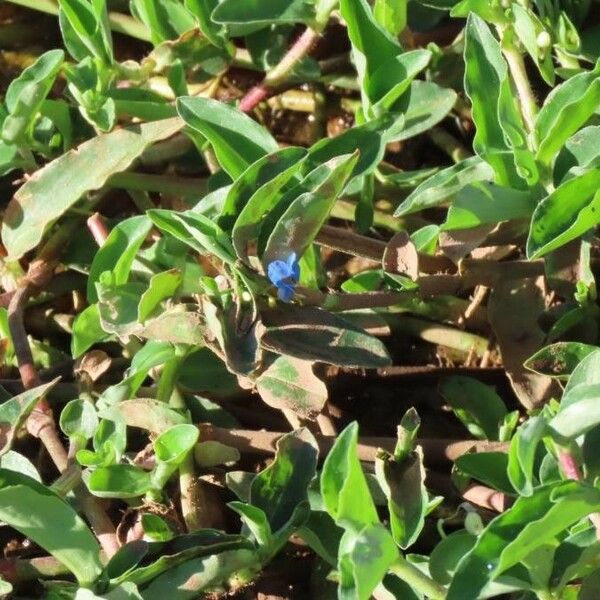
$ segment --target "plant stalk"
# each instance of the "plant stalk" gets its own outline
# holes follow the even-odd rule
[[[516,49],[512,43],[506,43],[503,48],[503,53],[508,64],[512,78],[518,93],[522,113],[527,129],[530,133],[534,130],[536,117],[538,109],[536,100],[534,95],[527,75],[523,58],[521,54]]]
[[[442,586],[426,575],[420,570],[409,562],[403,557],[399,557],[388,570],[394,574],[407,584],[421,592],[431,600],[443,600],[446,596],[446,590]]]

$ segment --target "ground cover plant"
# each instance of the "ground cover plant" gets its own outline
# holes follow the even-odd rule
[[[0,5],[0,471],[0,596],[12,598],[89,599],[298,598],[475,600],[485,598],[592,600],[600,597],[600,363],[597,226],[600,221],[600,2],[586,0],[9,0]]]

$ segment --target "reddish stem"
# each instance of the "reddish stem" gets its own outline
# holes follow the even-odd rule
[[[258,104],[266,99],[272,94],[273,90],[281,86],[290,75],[295,66],[306,56],[307,56],[316,42],[320,34],[315,30],[308,27],[293,44],[277,66],[269,72],[261,83],[250,89],[242,99],[240,103],[240,109],[244,112],[249,112],[255,108]]]
[[[110,232],[104,220],[103,216],[100,213],[96,212],[87,219],[87,225],[94,239],[98,246],[102,246],[106,240]]]
[[[582,481],[582,474],[573,454],[569,450],[561,449],[558,454],[559,463],[562,471],[567,478],[574,481]],[[597,539],[600,539],[600,513],[591,513],[588,517],[590,521],[596,529],[596,535]]]

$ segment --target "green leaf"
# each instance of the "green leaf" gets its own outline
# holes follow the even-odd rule
[[[257,568],[258,562],[256,552],[246,549],[224,551],[217,553],[213,552],[209,555],[179,564],[152,579],[151,583],[143,590],[144,600],[163,600],[167,597],[173,597],[179,600],[194,600],[202,596],[202,592],[221,587],[236,573],[247,571],[251,573]]]
[[[176,269],[162,272],[152,276],[148,289],[144,292],[140,298],[138,306],[138,322],[142,323],[148,319],[157,309],[162,301],[173,297],[180,286],[182,282],[182,272]]]
[[[465,77],[465,89],[472,103],[472,112],[477,131],[473,142],[473,146],[477,154],[492,166],[496,175],[496,183],[512,187],[519,187],[522,182],[516,172],[511,149],[507,142],[499,119],[498,112],[502,83],[507,79],[507,68],[501,53],[500,45],[494,37],[486,23],[474,13],[470,13],[467,21],[464,59],[466,64]]]
[[[467,17],[471,14],[477,15],[486,21],[496,24],[504,24],[507,20],[504,8],[501,4],[495,4],[487,0],[461,0],[452,7],[450,15],[453,17]],[[427,0],[427,4],[431,4],[432,0]],[[449,3],[442,0],[447,5]]]
[[[384,27],[391,35],[396,36],[403,31],[407,24],[407,0],[375,0],[373,12],[374,16],[378,23]]]
[[[581,73],[572,77],[557,87],[548,95],[536,119],[535,132],[538,142],[537,159],[545,164],[550,165],[568,138],[579,130],[593,115],[600,106],[600,66],[596,66],[593,71]]]
[[[96,302],[98,298],[96,291],[96,285],[102,273],[109,271],[113,274],[113,284],[119,285],[127,282],[136,255],[147,236],[152,226],[150,219],[145,214],[128,218],[120,222],[115,226],[102,246],[96,254],[91,265],[87,285],[87,296],[89,302]]]
[[[415,77],[426,68],[431,58],[431,52],[424,50],[416,50],[398,55],[387,61],[374,71],[368,83],[368,93],[373,103],[372,112],[375,117],[387,110],[400,109],[396,104],[400,98],[410,87]],[[413,100],[413,111],[415,105]]]
[[[600,384],[600,350],[596,350],[581,360],[581,362],[574,369],[565,387],[563,397],[569,393],[571,389],[581,384]]]
[[[66,404],[61,412],[59,421],[60,427],[64,434],[71,439],[80,440],[84,443],[93,437],[98,426],[99,422],[96,410],[93,404],[89,401],[81,399],[75,399]]]
[[[358,425],[354,422],[347,426],[337,438],[324,462],[320,480],[322,500],[326,510],[338,525],[344,528],[359,533],[365,526],[379,524],[379,518],[357,455]]]
[[[400,205],[393,216],[402,216],[451,202],[465,186],[480,181],[490,181],[493,177],[494,173],[490,165],[478,156],[474,156],[464,160],[435,174],[417,187]]]
[[[223,28],[217,25],[211,18],[212,11],[218,6],[220,0],[185,0],[185,6],[197,19],[200,30],[213,45],[218,47],[225,45],[226,41]]]
[[[312,3],[305,0],[270,0],[266,2],[259,0],[222,0],[211,15],[212,20],[218,23],[228,24],[253,24],[270,25],[278,23],[288,23],[295,24],[299,22],[311,23],[314,19],[315,15]]]
[[[375,463],[375,470],[377,478],[387,498],[392,535],[395,543],[404,549],[410,546],[416,541],[424,526],[426,513],[429,503],[429,496],[425,487],[425,473],[422,450],[418,448],[399,460],[395,459],[392,455],[384,454],[378,457]]]
[[[448,591],[447,600],[461,600],[478,597],[485,586],[499,575],[520,562],[537,549],[548,543],[554,543],[556,536],[584,517],[600,509],[600,491],[573,481],[561,484],[540,488],[530,497],[522,497],[507,511],[493,520],[479,537],[474,547],[460,563]]]
[[[98,304],[92,304],[86,308],[76,316],[72,326],[71,351],[73,358],[77,358],[96,343],[106,340],[109,336],[104,330],[101,325],[99,309]]]
[[[261,339],[261,344],[269,350],[304,360],[323,362],[340,366],[374,368],[391,365],[391,361],[384,345],[376,338],[355,327],[341,317],[318,309],[305,308],[299,311],[286,311],[286,321],[280,325],[268,327]]]
[[[484,384],[473,378],[461,376],[456,376],[444,380],[440,386],[440,393],[452,408],[457,416],[469,430],[471,434],[477,437],[492,440],[497,440],[499,435],[499,429],[504,420],[507,410],[503,401],[490,386]]]
[[[0,456],[10,450],[12,444],[18,432],[39,400],[47,394],[58,382],[60,378],[57,378],[50,382],[27,390],[0,404]]]
[[[600,169],[593,169],[577,177],[567,180],[540,202],[533,213],[527,245],[527,255],[529,259],[538,258],[580,236],[600,222],[600,195],[597,191],[600,187]]]
[[[108,65],[113,63],[112,42],[106,9],[106,0],[96,0],[89,2],[82,0],[59,0],[61,19],[61,28],[69,51],[75,50],[74,57],[79,60],[83,58],[81,49],[86,48],[89,55]]]
[[[460,193],[450,207],[442,230],[452,230],[469,229],[483,225],[494,224],[505,221],[529,218],[534,210],[534,205],[529,192],[500,187],[490,183],[477,183],[466,186]]]
[[[238,501],[228,502],[227,506],[239,514],[244,524],[249,530],[259,545],[267,547],[272,541],[272,532],[265,512],[261,509],[253,505]]]
[[[301,417],[307,419],[315,419],[320,413],[328,397],[326,385],[314,374],[311,362],[301,360],[286,356],[280,356],[262,373],[256,381],[257,390],[265,403],[274,408],[281,410],[289,410]]]
[[[392,134],[397,134],[404,122],[403,117],[397,120],[387,115],[380,118],[352,128],[332,138],[324,138],[315,143],[309,150],[309,161],[316,168],[343,155],[348,155],[356,152],[357,148],[360,149],[360,154],[352,175],[355,177],[372,172],[383,158],[386,143],[391,140]]]
[[[132,0],[132,8],[135,15],[143,22],[144,22],[150,31],[152,40],[155,45],[167,40],[174,40],[184,33],[194,28],[195,24],[195,20],[192,15],[185,6],[175,0]]]
[[[442,87],[432,82],[416,80],[411,83],[410,91],[400,100],[400,105],[403,105],[404,121],[390,129],[386,137],[386,142],[402,141],[416,136],[426,131],[444,119],[455,105],[457,95],[454,90]],[[395,110],[401,107],[397,106]]]
[[[266,129],[238,110],[224,103],[210,99],[197,97],[177,98],[177,109],[180,116],[191,129],[201,134],[211,143],[219,162],[225,171],[234,179],[238,177],[253,163],[266,154],[278,150],[278,144]]]
[[[571,177],[580,173],[584,170],[596,165],[600,157],[600,126],[588,126],[580,130],[568,139],[565,144],[561,149],[556,159],[554,166],[554,179],[556,186],[564,181],[566,177]]]
[[[5,211],[1,230],[3,242],[9,253],[10,260],[16,260],[35,247],[40,242],[47,227],[60,217],[86,193],[101,188],[112,174],[123,171],[152,143],[169,137],[178,131],[182,124],[179,118],[126,127],[108,134],[96,136],[73,150],[49,163],[37,172],[18,190]]]
[[[507,475],[508,463],[508,454],[501,452],[478,452],[465,454],[459,457],[455,461],[456,467],[463,473],[493,488],[508,494],[514,495],[515,491]]]
[[[548,85],[553,87],[555,83],[555,76],[551,50],[550,47],[543,49],[538,45],[538,36],[543,33],[547,33],[546,29],[540,20],[530,8],[525,8],[520,5],[515,3],[511,8],[513,23],[516,34],[531,58],[536,65],[541,75]]]
[[[538,446],[543,437],[549,435],[547,419],[542,415],[532,417],[525,422],[518,430],[512,439],[509,452],[508,471],[508,477],[513,487],[524,497],[531,496],[534,492],[534,469]]]
[[[96,469],[91,473],[87,482],[88,488],[93,495],[104,498],[136,498],[145,494],[152,489],[152,474],[132,465],[124,464],[114,464],[116,465],[103,466]]]
[[[430,573],[437,583],[442,585],[446,585],[450,583],[460,561],[473,547],[477,540],[476,536],[464,530],[460,530],[451,533],[440,541],[431,553],[429,564]]]
[[[248,245],[257,239],[263,227],[265,218],[269,213],[274,214],[272,210],[280,201],[284,202],[280,189],[292,178],[297,174],[304,164],[299,156],[296,162],[262,185],[251,195],[239,213],[232,230],[232,240],[238,256],[243,262],[248,260]]]
[[[525,367],[535,372],[545,375],[562,379],[568,379],[574,370],[581,361],[590,354],[598,349],[596,346],[575,342],[558,342],[545,347],[541,349],[528,359],[524,364]]]
[[[33,479],[24,475],[4,469],[0,469],[0,520],[17,530],[50,553],[69,569],[76,577],[80,585],[88,586],[96,580],[102,571],[102,564],[100,560],[100,547],[93,534],[85,523],[67,503],[44,486]]]
[[[301,257],[307,248],[313,243],[314,239],[326,221],[338,197],[341,193],[354,168],[357,163],[359,154],[356,152],[351,155],[341,156],[331,161],[331,173],[325,181],[312,191],[302,194],[291,203],[280,219],[270,235],[262,260],[265,269],[273,260],[286,260],[291,253],[295,252],[297,257]]]
[[[554,432],[567,439],[573,440],[592,429],[600,423],[600,411],[597,400],[600,389],[600,384],[582,384],[572,387],[563,397],[560,410],[550,421],[548,425]]]
[[[202,254],[213,254],[227,263],[233,263],[235,259],[235,252],[228,237],[223,230],[210,219],[199,213],[190,210],[183,212],[172,211],[164,209],[152,209],[146,212],[153,223],[163,231],[172,235],[192,248]]]
[[[0,457],[0,466],[1,468],[17,472],[27,476],[41,483],[42,481],[39,472],[30,460],[23,455],[14,451],[10,450]]]
[[[227,194],[219,220],[220,226],[230,231],[235,221],[254,194],[259,192],[263,186],[268,186],[267,190],[273,195],[297,172],[302,165],[302,160],[306,154],[306,149],[295,147],[281,149],[262,157],[252,164],[234,182]]]
[[[389,60],[402,53],[402,49],[392,37],[376,20],[366,0],[340,0],[340,9],[342,16],[348,27],[348,33],[352,46],[354,62],[358,72],[359,82],[363,91],[363,101],[367,98],[372,102],[376,101],[369,96],[370,78],[375,71]],[[392,86],[397,82],[393,79],[389,81]],[[369,104],[365,103],[367,109]]]
[[[4,121],[2,129],[2,137],[7,143],[20,142],[35,118],[52,87],[64,61],[64,52],[59,49],[44,52],[32,65],[23,70],[19,77],[12,80],[6,92],[5,102],[9,113]]]
[[[279,531],[290,520],[297,506],[307,500],[307,489],[316,472],[318,453],[318,446],[313,436],[308,429],[301,429],[285,435],[278,440],[275,461],[253,479],[250,490],[250,503],[264,511],[273,532]]]
[[[338,587],[338,599],[343,600],[369,600],[376,587],[380,584],[390,566],[399,556],[398,550],[390,534],[384,526],[379,523],[366,525],[358,534],[349,529],[342,538],[338,558],[338,570],[340,574],[340,579]]]

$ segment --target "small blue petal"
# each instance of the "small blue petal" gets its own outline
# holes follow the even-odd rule
[[[291,252],[286,262],[289,268],[292,269],[295,263],[297,263],[297,256],[295,252]]]
[[[294,289],[292,285],[284,284],[278,288],[278,295],[279,299],[286,303],[290,302],[294,295]]]
[[[268,265],[268,277],[271,282],[276,286],[285,279],[289,276],[289,268],[286,262],[279,260],[275,260]]]

